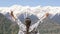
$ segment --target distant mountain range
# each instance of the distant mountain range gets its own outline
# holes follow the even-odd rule
[[[19,28],[17,24],[18,23],[13,22],[7,18],[2,14],[0,12],[0,34],[17,34],[19,30]],[[40,24],[38,29],[40,30],[40,34],[60,34],[60,24],[48,18],[47,18],[42,21],[44,22]],[[36,20],[38,20],[35,16],[31,15],[33,16],[30,16],[33,21]],[[20,16],[21,21],[24,22],[22,20],[24,19]],[[22,14],[22,16],[23,16],[23,15]],[[34,23],[35,22],[33,22],[33,23]]]
[[[24,12],[33,13],[40,18],[41,15],[47,12],[51,14],[51,16],[49,16],[49,18],[59,23],[60,23],[60,7],[56,7],[48,6],[43,6],[45,7],[39,6],[33,7],[27,6],[15,5],[14,5],[10,7],[0,7],[0,13],[1,13],[7,17],[7,18],[11,19],[11,16],[8,14],[12,11],[13,11],[15,16],[18,16],[16,17],[20,16],[20,14],[22,14]],[[39,14],[39,15],[38,16],[38,14]],[[19,18],[20,18],[21,17],[19,17]]]
[[[36,17],[39,16],[39,19],[42,14],[44,14],[45,12],[48,12],[52,14],[47,18],[43,20],[43,23],[40,24],[38,29],[40,30],[40,34],[60,34],[60,7],[51,7],[51,6],[41,7],[41,6],[37,6],[38,7],[20,6],[20,5],[15,5],[10,7],[4,7],[2,8],[2,7],[0,7],[0,34],[17,34],[19,30],[19,28],[18,26],[17,23],[13,22],[13,19],[11,19],[10,12],[13,11],[15,16],[17,16],[21,20],[21,22],[25,24],[24,22],[24,15],[25,13],[22,13],[27,10],[27,12],[29,11],[29,12],[34,12],[35,15],[28,16],[29,18],[31,18],[32,21],[32,24],[31,25],[37,22],[37,21],[40,20]],[[38,15],[39,13],[40,15]],[[30,10],[31,9],[31,10]],[[35,11],[35,12],[34,11]]]

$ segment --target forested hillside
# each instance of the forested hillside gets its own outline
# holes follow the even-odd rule
[[[19,27],[18,27],[17,23],[11,22],[11,20],[7,19],[4,15],[0,13],[0,34],[18,34]]]

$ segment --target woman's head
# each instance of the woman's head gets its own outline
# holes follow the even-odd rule
[[[26,26],[30,26],[31,22],[31,19],[27,17],[25,20]]]

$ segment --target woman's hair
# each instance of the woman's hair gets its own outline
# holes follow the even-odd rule
[[[31,22],[31,19],[27,17],[25,20],[26,26],[30,26]]]
[[[25,20],[26,26],[26,34],[29,34],[29,31],[28,33],[29,29],[29,28],[31,24],[31,19],[27,17]]]

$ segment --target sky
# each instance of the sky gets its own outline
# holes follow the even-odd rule
[[[0,7],[8,7],[13,5],[17,5],[28,6],[40,6],[38,5],[43,6],[60,6],[60,0],[0,0]]]

